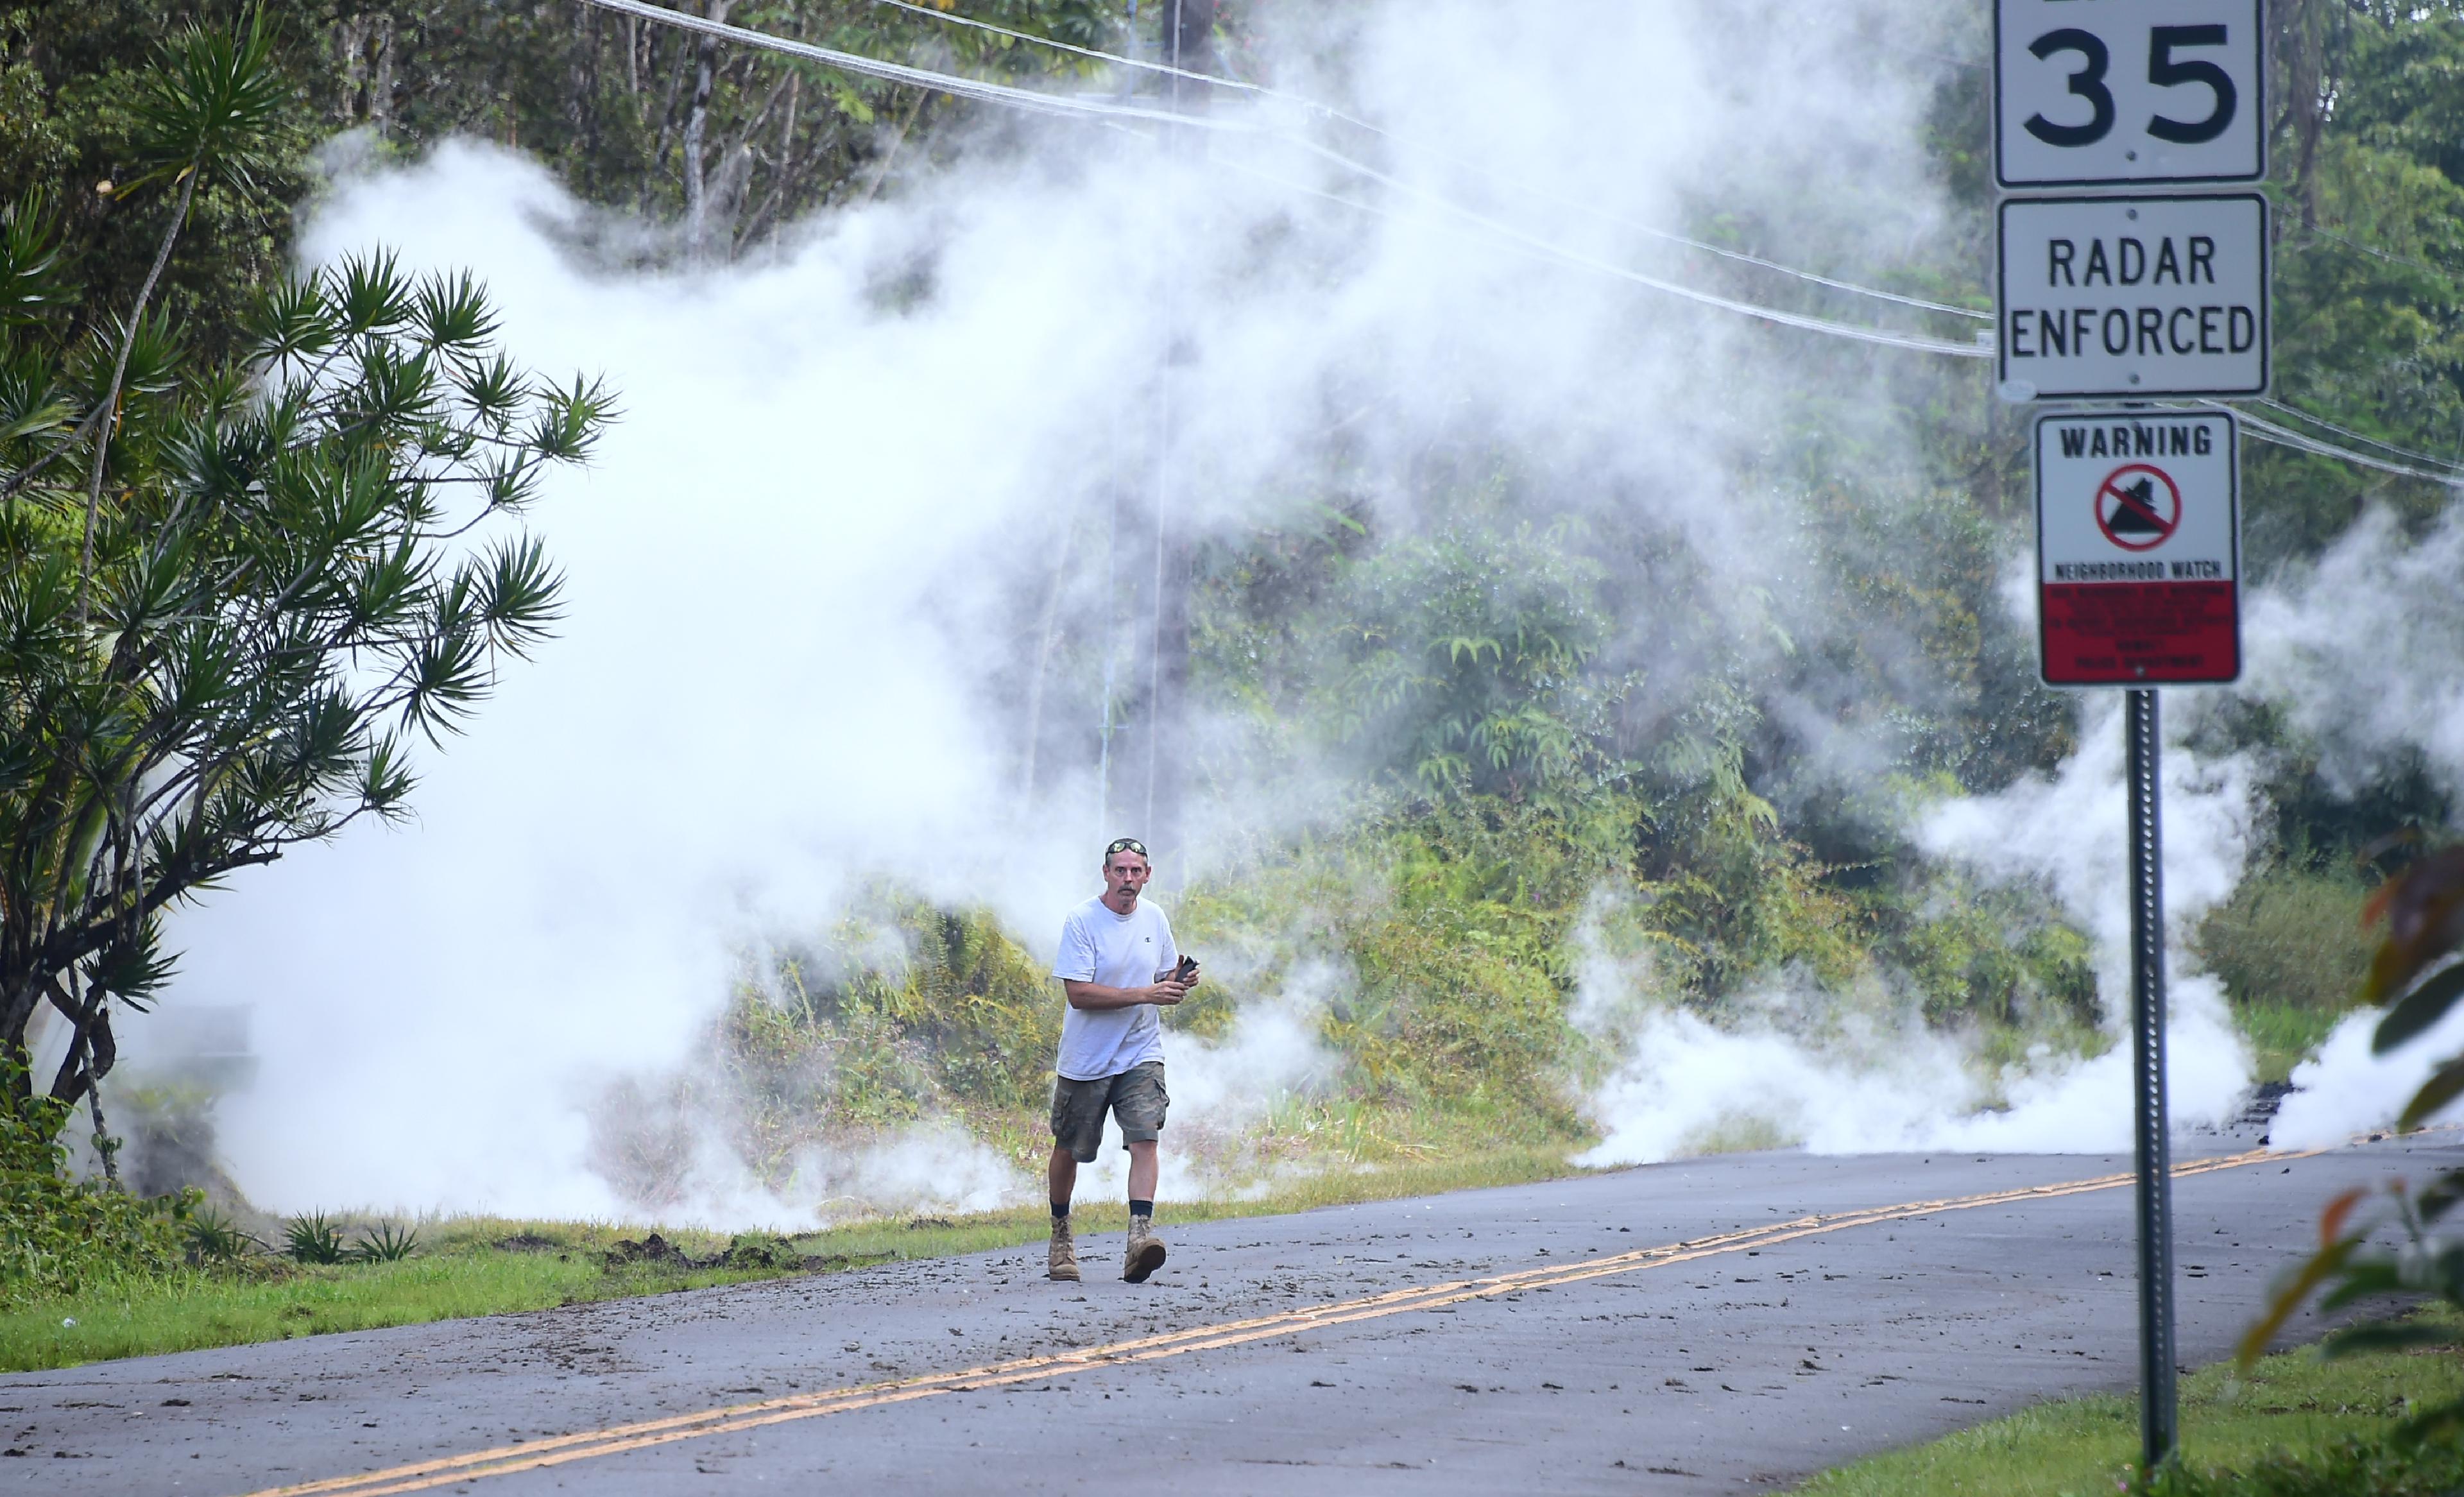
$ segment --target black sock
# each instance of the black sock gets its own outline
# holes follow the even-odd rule
[[[1153,1201],[1132,1199],[1129,1202],[1130,1212],[1133,1217],[1144,1217],[1151,1218],[1153,1213]]]
[[[1070,1207],[1068,1201],[1049,1201],[1051,1216],[1056,1220],[1067,1220],[1070,1214]]]

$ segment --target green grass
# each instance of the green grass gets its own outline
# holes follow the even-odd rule
[[[2354,1497],[2369,1492],[2450,1491],[2464,1478],[2451,1451],[2425,1464],[2431,1486],[2380,1485],[2360,1476],[2347,1440],[2373,1449],[2414,1403],[2464,1395],[2464,1360],[2453,1350],[2369,1354],[2330,1362],[2304,1349],[2268,1357],[2242,1377],[2228,1363],[2201,1370],[2180,1383],[2181,1446],[2197,1492],[2317,1492]],[[2136,1398],[2103,1396],[2049,1403],[1917,1447],[1892,1452],[1827,1472],[1798,1489],[1815,1497],[2077,1497],[2115,1493],[2138,1460],[2139,1433]],[[2278,1463],[2272,1474],[2232,1479],[2266,1465],[2272,1456]]]
[[[782,1270],[721,1268],[687,1270],[645,1265],[605,1269],[602,1255],[619,1237],[644,1237],[645,1227],[492,1219],[451,1219],[423,1225],[420,1255],[401,1263],[308,1266],[264,1259],[239,1268],[125,1279],[0,1311],[0,1373],[55,1369],[93,1361],[516,1311],[778,1277]],[[1164,1224],[1287,1212],[1453,1190],[1529,1182],[1573,1174],[1563,1147],[1529,1146],[1359,1171],[1338,1169],[1294,1178],[1253,1199],[1165,1203]],[[937,1257],[1042,1242],[1048,1229],[1047,1213],[1040,1206],[912,1222],[876,1220],[794,1238],[799,1251],[834,1261],[828,1272],[893,1260]],[[725,1236],[682,1229],[665,1234],[690,1255],[706,1256],[727,1245]],[[1124,1208],[1109,1201],[1080,1203],[1085,1231],[1116,1230]],[[517,1249],[497,1245],[523,1233],[548,1245]]]
[[[2297,1003],[2264,1002],[2233,1004],[2235,1020],[2252,1046],[2258,1081],[2288,1081],[2293,1068],[2315,1054],[2320,1046],[2343,1016],[2342,1012]]]

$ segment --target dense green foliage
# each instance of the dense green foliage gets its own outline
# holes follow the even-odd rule
[[[1328,878],[1271,868],[1243,875],[1286,889],[1273,897],[1207,889],[1265,926],[1297,905],[1343,910],[1326,922],[1373,994],[1389,979],[1409,995],[1346,1046],[1383,1083],[1375,1039],[1388,1039],[1418,1085],[1468,1095],[1484,1074],[1517,1083],[1576,1045],[1559,1018],[1573,986],[1566,940],[1602,890],[1640,912],[1661,987],[1715,1014],[1744,988],[1794,966],[1837,988],[1874,981],[1906,989],[1935,1023],[2079,1043],[2101,1008],[2085,947],[2040,898],[1967,887],[1908,845],[1911,813],[1939,794],[1988,792],[2054,764],[2073,748],[2070,702],[2035,684],[2032,644],[1996,597],[2002,559],[2025,547],[2018,424],[1996,418],[1979,369],[1857,370],[1844,361],[1820,389],[1864,382],[1920,434],[1921,468],[1894,464],[1852,411],[1809,397],[1740,489],[1766,488],[1794,524],[1764,597],[1710,596],[1683,541],[1522,454],[1465,441],[1419,460],[1410,518],[1335,495],[1284,530],[1224,543],[1199,566],[1197,682],[1255,725],[1219,774],[1229,782],[1264,755],[1354,764],[1369,783]],[[2280,406],[2254,413],[2290,428],[2464,459],[2464,183],[2451,127],[2464,85],[2464,9],[2307,5],[2279,11],[2279,278]],[[2203,748],[2252,753],[2270,815],[2256,877],[2205,923],[2198,945],[2247,1016],[2290,1051],[2262,1058],[2278,1074],[2351,999],[2361,968],[2359,850],[2395,825],[2446,821],[2446,794],[2417,770],[2355,789],[2321,782],[2317,752],[2270,707],[2218,713]],[[2246,453],[2250,574],[2261,581],[2299,568],[2372,504],[2423,523],[2450,500],[2446,486],[2253,442]],[[1935,121],[1946,178],[1980,244],[1991,187],[1974,165],[1984,100],[1965,75],[1944,85]],[[1414,1012],[1470,994],[1514,1043],[1415,1025]],[[1884,759],[1848,779],[1826,776],[1809,719]],[[1986,288],[1971,282],[1925,289],[1972,302]]]
[[[255,288],[284,274],[298,208],[320,176],[312,152],[340,130],[363,129],[378,150],[410,153],[454,135],[473,135],[540,155],[587,201],[679,221],[671,250],[721,258],[763,244],[819,207],[875,192],[901,165],[930,161],[928,142],[952,110],[945,99],[775,59],[572,3],[505,5],[484,0],[313,0],[275,8],[274,55],[291,87],[271,125],[276,158],[254,194],[214,185],[198,193],[186,253],[169,268],[163,295],[195,345],[210,357],[234,353]],[[226,31],[248,10],[247,0],[55,0],[0,7],[0,202],[39,188],[61,213],[82,325],[101,325],[129,304],[150,260],[160,226],[127,187],[140,168],[137,106],[154,53],[190,23]],[[1053,72],[1053,55],[860,0],[720,0],[721,18],[827,46],[962,66],[1002,76]],[[1119,20],[1089,0],[1002,0],[990,18],[1081,43],[1114,41]]]
[[[2230,901],[2212,910],[2203,921],[2199,942],[2209,963],[2234,998],[2249,1003],[2268,1000],[2331,1012],[2349,1005],[2367,963],[2369,943],[2361,918],[2367,890],[2362,878],[2343,867],[2318,870],[2281,864],[2253,870]]]
[[[42,194],[20,198],[0,239],[0,1047],[22,1090],[37,1014],[64,1019],[72,1041],[49,1094],[74,1104],[115,1062],[110,1006],[144,1007],[170,971],[158,938],[163,912],[360,818],[399,816],[411,786],[407,738],[452,732],[491,692],[499,658],[526,656],[557,619],[560,581],[536,539],[500,529],[534,495],[544,466],[582,460],[610,410],[599,389],[541,385],[496,349],[493,310],[469,277],[411,281],[384,260],[356,261],[326,275],[274,277],[221,341],[237,351],[227,361],[194,353],[149,275],[115,322],[84,326]],[[214,192],[260,198],[286,157],[280,122],[289,94],[262,21],[179,33],[133,86],[130,193],[155,188],[155,270],[173,263],[198,199]]]
[[[2443,1315],[2359,1320],[2331,1331],[2321,1347],[2328,1359],[2409,1351],[2453,1352],[2453,1315],[2464,1310],[2464,1248],[2444,1242],[2438,1226],[2464,1200],[2464,1170],[2449,1168],[2417,1185],[2399,1178],[2388,1182],[2381,1205],[2364,1206],[2368,1192],[2356,1186],[2329,1201],[2321,1213],[2317,1250],[2286,1269],[2267,1310],[2243,1337],[2242,1361],[2246,1366],[2314,1292],[2323,1312],[2391,1302],[2411,1309],[2429,1301]],[[2464,845],[2453,845],[2422,855],[2387,881],[2368,902],[2367,917],[2386,931],[2370,956],[2359,997],[2386,1007],[2373,1035],[2373,1050],[2383,1054],[2431,1032],[2464,998]],[[2464,1394],[2422,1401],[2392,1433],[2400,1446],[2418,1446],[2435,1440],[2453,1449],[2464,1431]],[[2464,1096],[2464,1054],[2445,1056],[2395,1119],[2398,1129],[2414,1129]],[[2402,1235],[2399,1244],[2383,1244],[2383,1229],[2392,1224]]]
[[[34,1299],[60,1296],[121,1279],[159,1275],[176,1268],[182,1262],[182,1228],[192,1202],[187,1197],[146,1201],[97,1183],[77,1183],[66,1178],[61,1134],[70,1108],[53,1098],[39,1097],[0,1105],[0,1310]]]

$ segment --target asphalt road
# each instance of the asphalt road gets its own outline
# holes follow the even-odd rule
[[[1089,1282],[1060,1287],[1042,1278],[1042,1246],[640,1300],[120,1362],[0,1379],[0,1492],[240,1494],[280,1489],[350,1497],[429,1489],[523,1497],[569,1488],[602,1494],[852,1492],[1723,1492],[1769,1489],[1846,1459],[1937,1435],[2055,1395],[2129,1388],[2136,1375],[2132,1207],[2123,1156],[1902,1156],[1817,1158],[1783,1152],[1682,1162],[1556,1182],[1174,1229],[1169,1266],[1143,1288],[1118,1282],[1119,1233],[1085,1241]],[[2184,1363],[2226,1355],[2264,1287],[2335,1190],[2464,1161],[2449,1136],[2233,1163],[2248,1140],[2210,1139],[2175,1189]]]

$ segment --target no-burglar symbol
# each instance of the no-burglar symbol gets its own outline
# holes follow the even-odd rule
[[[2098,524],[2106,539],[2123,549],[2135,552],[2152,549],[2172,536],[2181,521],[2181,489],[2166,472],[2149,464],[2134,463],[2117,469],[2103,479],[2095,496]]]

